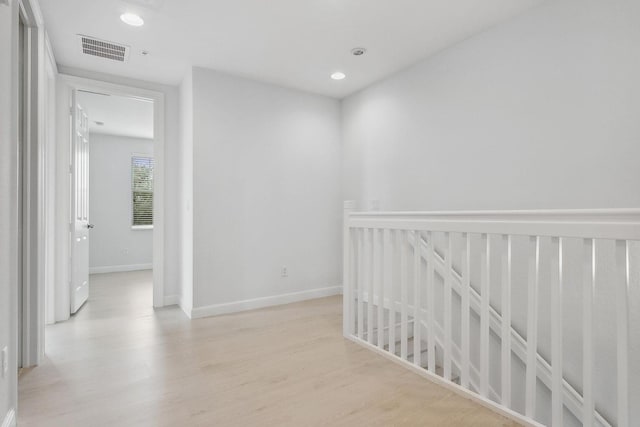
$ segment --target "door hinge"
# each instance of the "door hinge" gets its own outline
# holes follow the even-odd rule
[[[73,173],[73,165],[69,165],[69,173]]]

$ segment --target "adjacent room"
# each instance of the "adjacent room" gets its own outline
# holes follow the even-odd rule
[[[86,158],[81,167],[87,171],[78,175],[87,180],[88,217],[83,227],[87,227],[88,256],[73,254],[71,262],[77,265],[74,270],[88,271],[88,298],[75,304],[74,321],[79,321],[94,312],[116,304],[137,309],[150,309],[153,305],[153,187],[154,151],[153,100],[84,90],[77,90],[76,95],[78,108],[86,115],[88,126],[88,153],[82,153]],[[54,340],[50,339],[49,344],[54,345]]]
[[[640,2],[634,0],[112,0],[4,0],[0,10],[0,426],[472,426],[631,427],[640,425],[640,190]]]
[[[84,106],[89,118],[89,219],[93,227],[89,247],[89,274],[95,274],[143,270],[151,270],[153,257],[153,148],[153,101],[149,100],[106,94],[80,91],[77,101]]]
[[[80,91],[77,100],[87,111],[89,118],[89,219],[92,227],[89,240],[89,302],[84,310],[93,311],[100,309],[114,310],[116,305],[141,312],[153,308],[153,168],[154,164],[153,117],[153,101],[146,99]]]

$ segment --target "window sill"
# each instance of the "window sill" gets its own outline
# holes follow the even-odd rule
[[[137,226],[131,226],[131,229],[134,230],[153,230],[154,226],[152,225],[139,225]]]

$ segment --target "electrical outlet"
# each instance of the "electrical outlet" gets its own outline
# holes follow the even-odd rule
[[[288,277],[288,270],[286,266],[283,266],[281,270],[281,277]]]
[[[2,372],[2,378],[6,377],[5,376],[8,371],[8,364],[9,366],[8,357],[8,348],[5,346],[2,350],[0,360],[1,358]]]

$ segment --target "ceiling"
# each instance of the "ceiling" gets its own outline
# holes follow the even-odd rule
[[[62,65],[173,85],[179,84],[190,66],[200,66],[289,87],[340,98],[361,89],[442,49],[526,10],[542,0],[160,0],[39,0],[57,61]],[[131,55],[125,64],[81,54],[76,34],[82,34],[131,46]],[[145,26],[131,27],[120,21],[119,16],[125,12],[135,12],[144,18]],[[333,81],[328,77],[338,69],[348,76],[343,81]],[[356,47],[367,47],[366,55],[355,57],[349,52]],[[150,53],[145,56],[141,54],[144,49]]]
[[[87,113],[89,120],[89,127],[90,133],[95,133],[153,139],[153,101],[129,97],[110,95],[79,91],[77,96],[78,102]],[[103,125],[96,124],[103,121]]]

